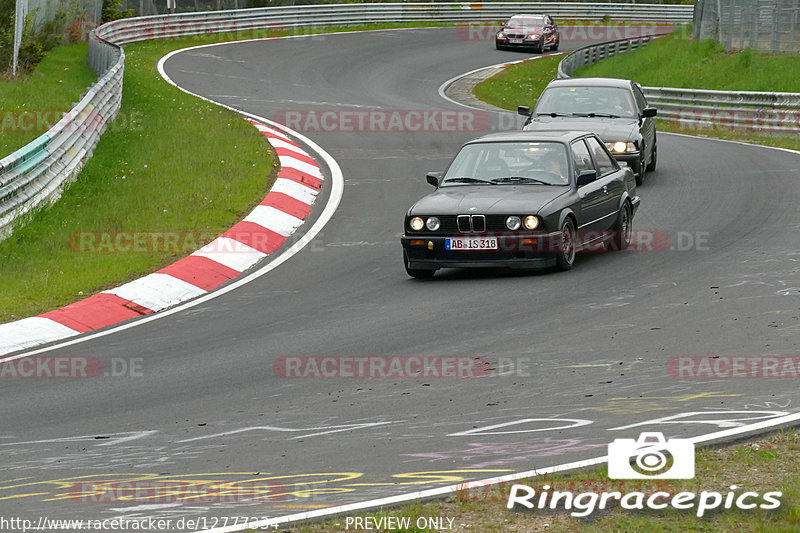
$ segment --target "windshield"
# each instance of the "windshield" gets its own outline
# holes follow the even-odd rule
[[[512,18],[507,22],[506,27],[508,29],[521,29],[528,28],[532,30],[541,30],[545,23],[544,18]]]
[[[567,152],[565,145],[554,142],[487,142],[469,144],[463,147],[452,162],[443,179],[443,186],[454,185],[487,184],[499,185],[506,184],[563,185],[569,184]]]
[[[552,87],[544,91],[538,101],[534,111],[535,115],[548,115],[552,114],[583,117],[599,116],[604,117],[620,117],[631,118],[637,115],[635,106],[630,94],[626,89],[614,87],[565,86],[561,87]]]

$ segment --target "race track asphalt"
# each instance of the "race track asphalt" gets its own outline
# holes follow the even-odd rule
[[[660,134],[658,168],[638,191],[643,201],[633,228],[656,243],[655,250],[580,254],[571,272],[441,271],[431,283],[410,279],[404,272],[399,238],[406,209],[429,190],[424,173],[444,169],[460,144],[489,130],[515,126],[511,117],[469,110],[441,99],[437,89],[445,81],[467,71],[526,55],[496,51],[490,43],[464,40],[453,28],[360,33],[241,43],[187,51],[167,60],[165,70],[178,85],[211,99],[275,121],[305,113],[358,111],[371,113],[462,112],[476,126],[455,131],[342,131],[343,126],[315,130],[301,121],[294,126],[334,157],[344,173],[345,193],[336,214],[312,244],[267,275],[215,299],[143,325],[47,352],[48,356],[93,356],[123,375],[87,379],[4,379],[0,389],[2,474],[0,505],[5,516],[100,517],[275,516],[601,456],[614,438],[635,436],[641,431],[662,431],[668,436],[691,436],[800,410],[800,396],[795,379],[678,379],[667,373],[667,360],[679,356],[798,356],[800,269],[796,232],[800,226],[800,157],[793,153],[712,140]],[[490,376],[473,379],[283,378],[272,369],[277,358],[301,356],[442,356],[482,358],[491,364]],[[191,491],[219,479],[251,487],[255,478],[274,485],[271,499],[206,494],[207,500],[193,499]],[[181,486],[176,495],[124,499],[120,482]],[[91,497],[85,484],[116,480]],[[326,192],[318,199],[317,215],[327,199]]]

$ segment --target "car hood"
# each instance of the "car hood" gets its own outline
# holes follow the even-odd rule
[[[555,128],[559,129],[594,132],[605,142],[624,141],[632,141],[638,129],[638,120],[630,118],[601,118],[565,117],[548,117],[537,117],[524,127],[524,131],[551,130]]]
[[[547,204],[570,190],[568,186],[521,185],[499,184],[501,185],[463,185],[442,187],[415,203],[409,211],[409,215],[446,215],[469,214],[536,214]]]

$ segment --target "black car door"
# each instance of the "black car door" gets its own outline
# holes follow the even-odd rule
[[[580,200],[580,217],[578,221],[578,228],[580,241],[584,241],[587,233],[599,230],[599,222],[603,218],[604,202],[606,194],[598,173],[598,179],[577,189]],[[584,140],[577,140],[571,144],[576,174],[584,170],[597,170],[595,163]]]

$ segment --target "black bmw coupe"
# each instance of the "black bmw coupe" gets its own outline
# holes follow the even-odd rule
[[[614,159],[603,142],[594,134],[583,131],[539,131],[491,134],[464,144],[444,173],[429,173],[426,180],[437,189],[418,201],[407,212],[401,239],[406,271],[414,278],[430,278],[440,268],[506,267],[519,268],[555,267],[563,271],[572,268],[577,250],[593,247],[624,249],[630,244],[632,219],[640,203],[632,170]]]

